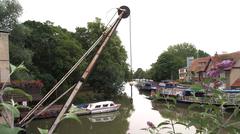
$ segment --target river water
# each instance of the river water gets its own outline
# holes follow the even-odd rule
[[[173,122],[179,121],[183,121],[185,116],[189,116],[188,115],[187,105],[177,105],[174,112],[170,112],[164,107],[164,103],[160,102],[153,102],[147,98],[148,93],[144,93],[139,91],[135,86],[132,87],[133,97],[133,102],[130,101],[131,91],[130,85],[127,83],[125,86],[125,90],[126,96],[117,99],[116,102],[122,104],[120,110],[115,112],[100,114],[80,116],[81,124],[73,120],[65,120],[60,123],[56,131],[59,134],[148,134],[149,132],[145,130],[140,130],[143,128],[147,128],[147,121],[150,121],[157,126],[161,122],[168,120],[175,121]],[[40,120],[34,120],[27,128],[27,134],[37,134],[37,128],[49,128],[55,119],[42,119]],[[188,134],[192,134],[196,132],[194,127],[187,128],[182,125],[174,125],[175,131],[178,133]],[[173,129],[164,129],[159,132],[165,134]]]

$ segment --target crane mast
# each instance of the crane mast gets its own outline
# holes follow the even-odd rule
[[[127,18],[130,14],[130,9],[126,6],[120,6],[122,7],[118,8],[118,17],[110,28],[103,32],[102,36],[103,36],[100,47],[99,48],[97,51],[97,52],[84,72],[81,78],[77,83],[72,92],[70,96],[66,102],[58,115],[56,119],[52,125],[48,133],[48,134],[52,134],[56,128],[64,114],[67,112],[71,105],[73,100],[80,89],[81,89],[82,85],[89,75],[96,63],[96,62],[98,59],[104,48],[119,24],[120,22],[123,18]]]

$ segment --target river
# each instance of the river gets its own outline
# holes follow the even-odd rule
[[[125,90],[126,96],[121,97],[115,101],[118,103],[121,103],[122,105],[119,111],[109,113],[92,115],[80,116],[81,124],[73,120],[65,120],[60,123],[56,131],[59,134],[148,134],[147,130],[140,130],[143,128],[147,128],[147,121],[151,121],[157,126],[161,122],[166,120],[179,121],[182,117],[187,116],[187,105],[177,105],[175,112],[170,112],[166,110],[163,103],[159,102],[153,102],[146,97],[148,93],[144,93],[140,92],[135,86],[132,87],[133,95],[133,102],[130,101],[131,91],[130,85],[127,83],[125,86]],[[55,119],[43,119],[39,120],[35,120],[27,126],[27,134],[37,134],[37,128],[49,128],[54,120]],[[187,134],[191,134],[196,132],[194,127],[187,128],[182,125],[174,125],[175,131],[179,133]],[[172,129],[164,129],[159,132],[165,134]]]

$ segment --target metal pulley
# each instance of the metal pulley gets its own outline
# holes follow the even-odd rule
[[[122,17],[123,18],[127,18],[130,14],[130,9],[126,6],[120,6],[122,7],[118,8],[118,15],[120,15],[123,11],[124,13]]]

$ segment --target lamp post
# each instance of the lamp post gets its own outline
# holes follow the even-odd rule
[[[131,102],[132,100],[132,91],[133,81],[132,81],[130,82],[129,82],[131,89]]]

